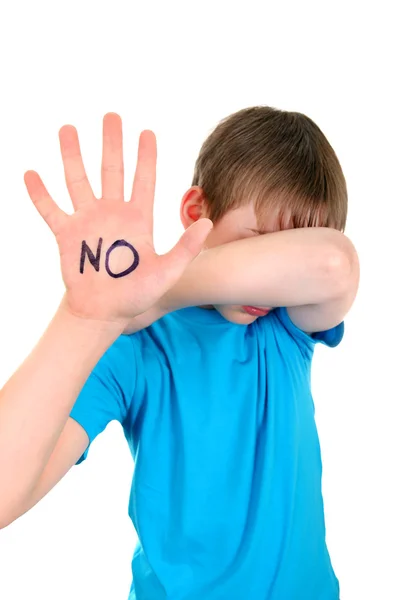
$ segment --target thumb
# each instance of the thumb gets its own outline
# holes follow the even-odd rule
[[[165,261],[165,270],[172,286],[180,278],[186,268],[195,257],[200,253],[204,246],[206,240],[213,226],[212,220],[206,218],[201,218],[190,226],[183,234],[175,246],[169,252],[162,256],[163,262]]]

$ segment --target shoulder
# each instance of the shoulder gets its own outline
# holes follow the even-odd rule
[[[319,332],[309,333],[303,330],[294,323],[286,307],[277,307],[265,317],[258,319],[259,323],[259,328],[264,335],[271,336],[281,345],[289,345],[294,344],[299,347],[308,358],[311,358],[316,345],[319,343],[329,347],[335,347],[339,345],[343,338],[344,334],[344,321],[328,329]]]

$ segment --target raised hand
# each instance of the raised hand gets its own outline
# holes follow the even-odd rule
[[[72,125],[63,126],[59,133],[60,144],[66,182],[75,212],[70,216],[61,210],[50,196],[39,175],[34,171],[26,172],[24,178],[29,195],[36,208],[55,235],[60,254],[62,274],[66,288],[65,305],[70,312],[82,318],[119,323],[124,327],[135,317],[152,308],[159,300],[178,280],[187,266],[199,253],[212,226],[210,219],[200,219],[186,230],[174,248],[164,255],[157,255],[154,250],[153,239],[153,213],[156,173],[157,152],[155,134],[147,129],[140,134],[137,162],[131,197],[128,202],[124,201],[124,168],[121,118],[116,113],[108,113],[103,119],[103,148],[101,172],[102,188],[102,198],[96,199],[87,178],[81,154],[77,131]]]

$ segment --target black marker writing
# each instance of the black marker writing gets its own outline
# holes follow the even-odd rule
[[[107,272],[111,277],[116,278],[126,276],[136,269],[139,264],[139,255],[135,248],[125,240],[116,240],[109,248],[107,251],[105,261],[105,267]],[[111,252],[116,248],[121,246],[129,248],[132,252],[133,256],[133,261],[132,265],[121,273],[114,273],[110,270],[109,261]],[[103,239],[99,238],[96,257],[84,240],[82,243],[80,265],[80,273],[82,274],[84,270],[85,257],[88,256],[90,262],[97,272],[99,272],[101,251]]]
[[[90,262],[97,272],[99,271],[100,263],[101,248],[103,240],[102,238],[99,238],[99,241],[97,249],[96,258],[89,247],[86,243],[86,241],[82,241],[81,253],[80,266],[80,273],[84,273],[84,268],[85,256],[88,256]]]
[[[137,268],[139,261],[139,257],[138,253],[134,247],[130,244],[124,240],[117,240],[111,245],[106,254],[105,265],[107,272],[111,277],[116,278],[122,277],[127,275]],[[112,272],[109,267],[109,258],[111,253],[115,248],[120,246],[124,246],[129,248],[133,254],[133,262],[131,266],[127,269],[120,273],[116,274]]]

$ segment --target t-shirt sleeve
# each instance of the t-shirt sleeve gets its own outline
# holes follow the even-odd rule
[[[300,329],[294,324],[289,315],[286,307],[281,307],[274,310],[276,316],[287,331],[307,352],[308,354],[312,354],[317,343],[321,343],[329,347],[336,347],[341,341],[344,335],[344,321],[343,321],[333,328],[323,331],[309,334]]]
[[[77,462],[77,464],[86,459],[91,444],[98,434],[102,432],[111,421],[116,420],[122,424],[126,417],[132,401],[135,390],[137,369],[133,336],[121,335],[109,348],[98,362],[85,383],[69,415],[83,427],[89,438],[89,444],[84,453]]]

